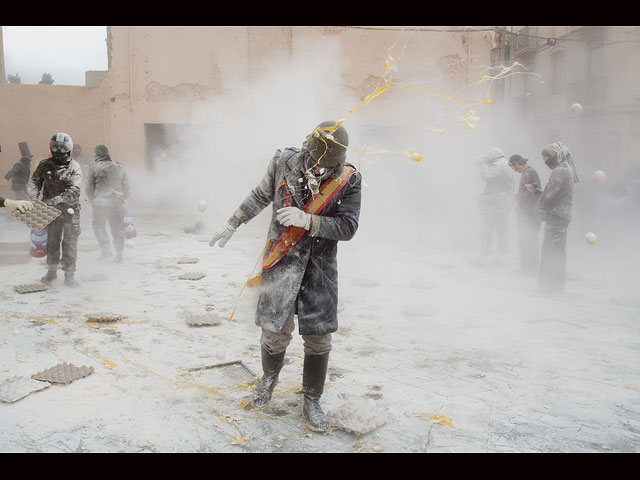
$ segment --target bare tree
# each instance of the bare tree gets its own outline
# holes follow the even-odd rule
[[[50,85],[54,83],[54,79],[53,79],[51,74],[47,73],[43,73],[42,76],[41,81],[40,79],[39,84],[48,84]]]
[[[7,80],[9,83],[16,84],[21,84],[21,78],[19,74],[14,74],[16,75],[9,75],[7,76]]]

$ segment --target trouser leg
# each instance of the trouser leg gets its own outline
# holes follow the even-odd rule
[[[530,272],[535,272],[539,266],[540,250],[538,237],[539,233],[539,227],[540,223],[537,218],[532,218],[524,214],[518,215],[518,238],[520,257],[520,268],[525,271]]]
[[[567,229],[569,222],[561,217],[551,216],[547,220],[545,226],[541,256],[539,278],[539,284],[541,288],[551,291],[562,291],[564,286],[566,271],[566,241]]]
[[[115,252],[122,253],[124,246],[124,233],[122,211],[121,207],[116,206],[109,208],[108,216],[108,220],[112,236],[112,241]]]
[[[63,214],[64,215],[69,215],[65,219],[63,230],[62,247],[62,270],[66,273],[73,273],[76,271],[78,239],[81,231],[80,228],[80,213],[78,209],[73,215]]]
[[[94,207],[93,210],[92,227],[98,243],[102,251],[103,257],[111,252],[110,243],[106,228],[106,224],[109,212],[108,208],[104,207]]]
[[[263,374],[256,385],[253,395],[252,404],[254,407],[261,408],[268,405],[272,397],[273,392],[278,380],[279,373],[283,366],[285,357],[286,349],[292,339],[292,333],[295,326],[294,319],[294,312],[293,310],[287,319],[283,332],[279,334],[263,329],[261,337],[261,355]]]
[[[47,244],[46,248],[47,252],[47,260],[46,258],[47,266],[49,271],[56,271],[60,262],[61,243],[64,225],[64,220],[63,216],[59,216],[50,223],[47,228]]]

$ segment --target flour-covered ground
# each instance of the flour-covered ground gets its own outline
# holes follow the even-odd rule
[[[0,402],[0,452],[640,452],[640,298],[637,281],[630,281],[640,266],[637,253],[618,260],[608,253],[618,248],[613,239],[589,246],[577,234],[570,237],[567,289],[563,295],[536,294],[534,278],[515,275],[515,251],[500,264],[477,266],[455,245],[394,241],[363,227],[354,240],[339,246],[340,298],[340,329],[334,336],[323,408],[335,417],[372,430],[360,435],[337,428],[324,435],[310,431],[301,416],[302,342],[296,332],[271,405],[261,412],[244,409],[260,369],[259,329],[252,323],[257,290],[245,289],[232,322],[227,320],[258,258],[266,230],[264,220],[242,226],[224,249],[207,246],[214,224],[201,234],[184,233],[188,219],[141,210],[133,212],[138,232],[134,247],[125,250],[125,263],[97,262],[98,249],[90,225],[90,209],[84,210],[78,269],[80,289],[65,288],[61,276],[47,292],[20,294],[12,286],[37,281],[46,272],[41,258],[23,265],[0,265],[0,382],[14,376],[26,377],[62,362],[93,367],[95,373],[66,385],[54,385],[11,403]],[[0,229],[4,239],[26,238],[26,228],[2,214]],[[218,314],[220,325],[191,327],[185,320],[187,314]],[[106,311],[127,316],[116,323],[89,323],[85,315]],[[206,272],[201,280],[178,280],[182,272]],[[179,257],[198,257],[197,264],[177,264]],[[355,408],[358,415],[339,414],[347,407]]]

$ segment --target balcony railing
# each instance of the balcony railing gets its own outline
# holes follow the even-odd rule
[[[542,38],[537,38],[538,34],[538,27],[534,26],[526,26],[510,35],[509,34],[510,49],[512,58],[514,58],[528,50],[534,49],[539,46],[546,44],[546,40]]]

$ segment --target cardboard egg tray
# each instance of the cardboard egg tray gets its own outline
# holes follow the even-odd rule
[[[180,274],[177,279],[186,280],[198,280],[206,276],[206,273],[202,272],[189,272],[181,274]]]
[[[199,262],[199,258],[193,257],[182,257],[178,259],[177,263],[180,264],[194,264]]]
[[[40,230],[49,224],[61,214],[61,211],[56,208],[47,205],[43,202],[39,200],[31,200],[34,206],[34,208],[24,213],[19,212],[18,210],[15,210],[11,213],[14,217],[26,224],[32,229],[36,230]]]
[[[75,380],[83,378],[94,372],[94,368],[84,366],[78,367],[72,364],[68,364],[64,362],[53,367],[30,376],[34,379],[54,383],[67,385]]]
[[[206,313],[202,314],[191,314],[187,315],[186,322],[188,325],[192,326],[215,325],[219,325],[221,322],[219,318],[215,315],[210,313]]]
[[[88,322],[113,322],[125,319],[126,316],[118,314],[103,312],[99,312],[101,313],[89,314],[86,315]]]
[[[30,378],[18,376],[14,376],[0,383],[0,400],[4,402],[11,403],[16,401],[32,393],[46,388],[52,385],[46,381],[41,381]]]
[[[15,291],[22,294],[38,292],[47,290],[49,287],[49,285],[42,283],[35,283],[33,284],[29,284],[17,285],[13,287]]]

